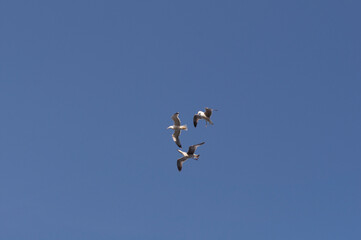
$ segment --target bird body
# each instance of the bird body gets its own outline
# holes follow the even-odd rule
[[[170,129],[174,130],[174,133],[172,134],[172,138],[174,142],[175,142],[178,147],[182,148],[182,146],[180,142],[179,137],[181,133],[181,130],[188,130],[187,125],[181,125],[179,117],[179,112],[176,113],[171,116],[173,117],[171,117],[174,122],[174,125],[168,127],[167,129]]]
[[[204,144],[206,142],[203,142],[198,144],[190,146],[188,150],[188,152],[184,152],[178,149],[178,153],[179,152],[184,156],[177,160],[177,167],[180,172],[182,170],[182,166],[185,161],[190,158],[197,160],[199,159],[200,155],[194,154],[194,153],[197,148],[198,147]]]
[[[174,126],[170,126],[166,129],[179,130],[188,130],[187,125],[180,126],[176,126],[172,125]]]

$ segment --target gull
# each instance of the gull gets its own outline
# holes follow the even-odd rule
[[[198,144],[190,146],[188,150],[188,152],[184,152],[178,149],[178,153],[179,151],[183,156],[183,157],[178,159],[177,162],[177,166],[179,171],[183,170],[182,169],[182,166],[185,161],[189,158],[194,158],[192,159],[198,160],[198,159],[200,155],[198,155],[194,154],[194,153],[197,148],[198,147],[204,144],[206,142],[203,142]]]
[[[181,130],[188,130],[187,125],[185,125],[181,126],[180,120],[178,116],[179,116],[179,112],[176,113],[171,116],[173,117],[171,117],[174,122],[174,125],[172,126],[170,126],[166,129],[173,129],[174,131],[174,133],[172,135],[173,140],[181,149],[182,147],[182,146],[179,139],[179,136],[181,132]]]
[[[207,122],[211,124],[212,126],[213,124],[213,123],[210,119],[211,116],[213,111],[217,111],[218,110],[207,108],[206,106],[205,111],[206,112],[200,111],[198,111],[198,113],[194,115],[193,119],[194,127],[196,127],[199,119],[203,119],[206,121],[206,125],[207,127]]]

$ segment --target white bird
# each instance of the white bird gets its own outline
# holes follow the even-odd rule
[[[174,133],[172,135],[173,140],[181,149],[182,147],[179,138],[179,136],[181,132],[181,130],[188,130],[187,125],[185,125],[181,126],[180,120],[178,116],[179,114],[179,112],[176,113],[171,116],[173,117],[171,117],[174,122],[174,125],[168,127],[167,129],[173,129],[174,131]]]
[[[179,151],[183,156],[183,157],[177,160],[177,167],[180,172],[182,170],[182,166],[185,161],[189,158],[194,158],[192,159],[198,160],[198,159],[200,155],[198,155],[194,154],[194,153],[197,148],[198,147],[204,144],[206,142],[203,142],[198,144],[190,146],[188,150],[188,152],[184,152],[178,149],[178,153]]]
[[[194,115],[193,119],[194,127],[196,127],[199,119],[203,119],[206,121],[206,125],[207,127],[207,122],[211,124],[212,126],[213,124],[213,123],[210,119],[211,116],[213,111],[217,111],[218,110],[207,108],[205,108],[205,112],[201,111],[200,111],[196,114]]]

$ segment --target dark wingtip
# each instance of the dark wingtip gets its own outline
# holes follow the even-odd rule
[[[197,125],[197,122],[196,115],[194,115],[193,120],[194,127],[198,126]]]

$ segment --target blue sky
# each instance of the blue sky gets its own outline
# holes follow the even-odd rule
[[[361,60],[360,3],[356,1],[75,1],[1,1],[0,6],[0,110],[0,239],[7,239],[296,239],[360,239],[361,235],[361,139]],[[207,143],[196,150],[201,159],[186,161],[181,173],[177,171],[176,160],[181,157],[167,127],[172,124],[171,115],[179,111],[181,121],[189,126],[189,131],[182,133],[181,140],[184,148],[203,141]],[[201,122],[197,128],[192,127],[192,115],[205,107],[212,107],[220,110],[212,116],[215,125],[206,127]]]

